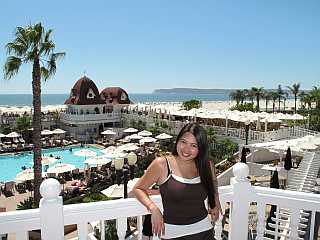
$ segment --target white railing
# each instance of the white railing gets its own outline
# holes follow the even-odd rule
[[[298,137],[302,137],[308,135],[316,135],[320,134],[319,132],[314,131],[297,126],[291,127],[279,128],[280,129],[265,132],[261,131],[250,130],[248,137],[249,143],[255,143],[262,142],[273,141],[290,138]],[[143,115],[145,114],[140,115],[135,113],[131,113],[129,114],[122,114],[126,119],[130,121],[132,119],[136,121],[140,120],[146,123],[147,127],[154,126],[155,122],[165,122],[169,127],[168,132],[172,134],[178,134],[181,129],[185,123],[180,121],[173,121],[165,119],[157,119],[159,118],[154,119],[152,115]],[[244,141],[245,139],[245,132],[244,128],[232,128],[220,126],[208,125],[202,125],[206,127],[210,127],[214,129],[217,135],[223,136],[227,136],[235,138]]]
[[[120,113],[115,113],[95,114],[81,114],[83,115],[71,114],[61,113],[60,116],[60,120],[63,122],[69,122],[77,124],[95,122],[100,122],[102,121],[107,122],[111,122],[120,121],[121,115]]]
[[[234,176],[236,177],[232,178],[230,186],[219,187],[220,199],[222,204],[224,215],[215,225],[215,238],[218,240],[224,239],[237,240],[243,240],[248,239],[248,232],[253,234],[254,238],[258,240],[269,239],[264,236],[267,233],[272,235],[297,240],[308,232],[300,230],[303,214],[307,211],[310,217],[311,221],[307,226],[310,230],[307,239],[313,239],[313,232],[315,225],[315,212],[320,210],[320,196],[316,194],[258,187],[251,186],[247,177],[249,173],[248,166],[243,163],[237,163],[233,168]],[[96,221],[100,221],[102,226],[101,229],[104,229],[104,220],[116,219],[117,233],[120,240],[125,239],[127,224],[126,217],[138,217],[137,229],[138,235],[136,239],[141,239],[142,215],[148,214],[145,208],[134,199],[125,199],[101,202],[77,204],[62,206],[62,198],[58,195],[60,192],[60,185],[55,179],[46,179],[41,186],[41,193],[43,197],[40,204],[40,208],[35,210],[27,210],[4,213],[0,213],[0,234],[9,233],[16,233],[17,239],[25,240],[28,239],[28,231],[41,229],[41,235],[43,240],[59,240],[64,238],[63,233],[63,226],[67,225],[76,224],[78,236],[79,240],[85,240],[88,236],[88,222]],[[276,224],[269,223],[277,230],[274,231],[266,230],[266,223],[265,219],[268,214],[267,208],[270,204],[275,205],[281,210],[282,215],[286,214],[286,218],[281,218],[277,214]],[[156,204],[162,209],[160,196],[152,197]],[[102,231],[101,239],[104,239],[104,231]],[[226,214],[226,209],[229,209],[229,214]]]

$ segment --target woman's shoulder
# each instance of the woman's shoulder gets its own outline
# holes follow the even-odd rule
[[[161,155],[154,159],[153,164],[162,169],[166,169],[167,167],[168,161],[171,162],[173,157],[172,155]]]

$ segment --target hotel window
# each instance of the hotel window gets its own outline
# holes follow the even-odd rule
[[[87,97],[88,99],[92,99],[96,96],[95,95],[92,89],[90,88],[88,91],[86,98]]]

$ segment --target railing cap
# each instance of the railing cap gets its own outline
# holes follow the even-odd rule
[[[43,198],[46,199],[56,199],[59,195],[61,191],[61,187],[59,181],[53,178],[48,178],[41,183],[40,188],[40,192]]]
[[[237,180],[247,180],[247,176],[249,175],[249,168],[247,164],[240,162],[236,163],[233,167],[233,173]]]

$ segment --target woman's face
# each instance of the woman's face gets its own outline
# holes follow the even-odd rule
[[[192,133],[188,132],[184,133],[177,143],[177,152],[180,159],[183,160],[187,161],[194,160],[197,156],[199,151],[196,139]]]

